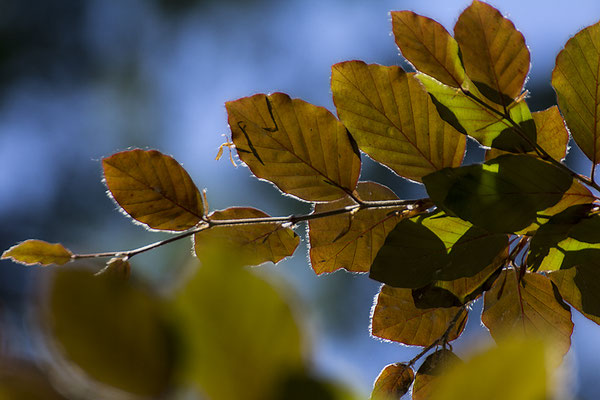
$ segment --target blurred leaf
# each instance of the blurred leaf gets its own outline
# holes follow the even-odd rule
[[[333,65],[331,84],[334,102],[340,119],[355,138],[361,150],[377,161],[389,167],[400,176],[420,182],[423,176],[445,167],[459,166],[463,158],[466,140],[458,132],[440,118],[431,100],[414,76],[405,72],[399,67],[386,67],[374,64],[368,65],[360,61],[350,61]]]
[[[414,380],[414,373],[412,369],[405,364],[399,363],[395,363],[386,366],[380,373],[376,379],[370,400],[397,400],[405,394],[407,393]]]
[[[494,339],[498,341],[506,337],[547,338],[551,339],[560,354],[564,355],[570,347],[570,339],[573,329],[570,309],[562,300],[555,291],[549,278],[536,273],[526,273],[519,282],[516,270],[504,270],[491,289],[484,294],[484,308],[481,319]]]
[[[232,131],[232,137],[240,159],[246,163],[255,176],[272,182],[283,192],[308,201],[329,201],[339,199],[355,189],[360,171],[360,154],[355,144],[344,126],[325,108],[315,106],[298,99],[292,99],[284,93],[274,93],[270,95],[259,94],[226,103],[229,124]]]
[[[580,31],[567,42],[563,50],[558,54],[555,67],[552,76],[552,84],[557,94],[558,104],[575,141],[589,159],[596,165],[600,162],[600,102],[600,21]]]
[[[589,319],[600,325],[600,266],[598,262],[600,255],[600,250],[594,249],[593,257],[589,257],[589,264],[578,265],[573,268],[559,270],[550,272],[548,275],[552,281],[557,287],[560,294],[567,302]]]
[[[46,266],[52,264],[62,265],[70,261],[73,254],[67,249],[60,244],[54,244],[39,240],[30,239],[13,246],[2,253],[1,259],[11,259],[15,262],[26,265],[39,265]]]
[[[208,258],[205,254],[208,248],[216,246],[225,251],[236,254],[236,261],[243,265],[258,265],[268,261],[276,263],[284,258],[292,255],[299,243],[299,236],[291,228],[283,228],[280,223],[249,224],[229,226],[215,226],[194,235],[194,246],[197,257],[204,262],[208,262],[213,255],[209,252]],[[228,220],[269,217],[265,212],[252,208],[233,207],[228,209],[211,213],[208,217],[213,220]]]
[[[506,107],[520,94],[529,70],[530,62],[530,55],[522,34],[516,30],[512,22],[502,16],[500,12],[488,4],[475,0],[460,16],[454,28],[455,38],[459,45],[462,59],[467,74],[484,96],[493,101]]]
[[[40,399],[47,400],[63,400],[67,399],[56,390],[46,375],[38,368],[34,364],[19,360],[7,358],[3,356],[0,360],[0,399],[7,400],[36,400]]]
[[[428,400],[518,400],[549,399],[555,397],[550,395],[549,388],[555,386],[549,379],[550,373],[546,347],[542,341],[529,339],[513,338],[509,341],[503,342],[498,346],[477,355],[465,363],[456,364],[437,379]]]
[[[572,184],[572,178],[568,173],[536,158],[525,155],[504,155],[484,163],[457,168],[448,168],[427,176],[423,179],[428,193],[436,205],[479,227],[489,231],[511,233],[527,227],[535,220],[538,212],[556,204]]]
[[[338,384],[313,377],[304,373],[296,373],[286,378],[277,388],[273,397],[267,400],[358,400],[358,398],[345,387]]]
[[[131,267],[130,262],[122,258],[115,257],[110,259],[105,267],[96,274],[97,275],[105,274],[113,276],[113,277],[126,280],[130,278],[131,274]]]
[[[431,393],[440,377],[444,375],[449,370],[463,363],[461,359],[456,356],[451,350],[441,349],[428,356],[418,370],[414,382],[412,397],[413,400],[430,400]]]
[[[201,195],[189,175],[181,165],[171,157],[154,150],[147,151],[137,149],[114,154],[103,160],[104,177],[111,196],[129,216],[153,229],[175,231],[182,231],[192,228],[201,220],[203,213],[203,205]]]
[[[444,334],[452,320],[461,309],[461,307],[438,308],[416,308],[411,290],[395,288],[387,285],[383,285],[379,294],[376,299],[376,303],[371,318],[371,330],[373,335],[381,338],[403,343],[407,345],[428,346]],[[449,335],[447,340],[454,340],[462,333],[467,319],[467,312],[465,311]]]
[[[74,363],[93,379],[116,388],[141,396],[158,397],[168,389],[171,379],[174,362],[173,346],[171,333],[162,316],[162,304],[158,297],[142,286],[107,275],[93,276],[90,271],[78,269],[62,269],[56,271],[52,281],[46,317],[50,335],[50,344],[56,342],[58,351],[69,361]]]
[[[172,317],[178,326],[181,343],[185,351],[180,372],[183,381],[196,385],[199,390],[212,400],[263,400],[275,395],[275,391],[291,374],[304,368],[304,344],[301,333],[290,308],[273,286],[244,268],[230,268],[236,253],[215,250],[213,259],[200,267],[195,274],[177,294],[172,307]]]
[[[414,13],[410,11],[391,11],[392,23],[395,40],[403,55],[418,70],[433,77],[444,84],[455,87],[460,87],[465,77],[465,72],[460,59],[458,45],[454,39],[441,24],[429,18]]]
[[[508,245],[508,237],[503,234],[491,234],[460,219],[437,212],[400,221],[388,235],[383,246],[377,254],[370,271],[370,278],[395,287],[419,288],[437,280],[451,280],[475,275],[487,267]]]
[[[377,253],[383,244],[386,237],[400,219],[392,209],[364,209],[351,216],[346,214],[317,219],[309,221],[310,259],[313,268],[317,274],[328,273],[335,271],[341,268],[354,272],[368,272]],[[391,190],[384,186],[373,182],[359,182],[356,191],[361,199],[366,201],[379,200],[397,200],[398,198]],[[355,203],[348,197],[338,201],[320,204],[316,204],[314,209],[315,213],[338,209]]]

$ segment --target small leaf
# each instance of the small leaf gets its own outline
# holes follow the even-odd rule
[[[600,325],[600,288],[598,284],[600,281],[600,267],[598,264],[598,259],[600,250],[595,249],[593,256],[589,258],[589,264],[578,265],[573,268],[559,270],[550,272],[548,275],[557,288],[564,300],[589,319]]]
[[[577,144],[594,165],[600,163],[600,26],[599,22],[580,31],[567,42],[563,50],[558,54],[555,67],[552,76],[552,84],[557,94],[558,104],[574,139]]]
[[[434,389],[438,380],[448,371],[454,368],[458,365],[462,364],[462,360],[455,355],[451,350],[441,349],[428,356],[418,370],[414,382],[412,400],[429,400],[433,389]]]
[[[376,379],[370,399],[373,400],[397,400],[405,394],[407,393],[414,380],[414,371],[408,366],[401,363],[395,363],[386,366],[380,373]]]
[[[573,329],[570,309],[557,295],[549,278],[536,273],[526,273],[519,282],[516,270],[504,270],[491,289],[484,294],[484,308],[481,320],[489,330],[493,338],[497,341],[507,337],[516,335],[531,338],[547,338],[551,339],[560,353],[564,355],[570,347],[570,339]]]
[[[130,278],[131,274],[131,267],[130,263],[125,259],[116,257],[110,259],[105,268],[99,271],[96,275],[100,275],[104,274],[116,277],[117,278],[126,280]]]
[[[396,43],[402,52],[403,56],[414,65],[416,69],[431,76],[448,86],[460,87],[465,77],[465,72],[460,59],[458,45],[454,39],[441,24],[429,18],[414,13],[410,11],[391,11],[393,30]]]
[[[226,103],[229,124],[232,131],[232,137],[240,159],[248,166],[255,176],[272,182],[283,192],[307,201],[329,201],[339,199],[355,189],[360,171],[360,156],[355,144],[344,126],[325,108],[315,106],[298,99],[293,99],[282,93],[274,93],[270,95],[259,94]]]
[[[520,94],[529,70],[530,56],[522,34],[516,30],[512,22],[502,16],[498,10],[483,2],[475,0],[460,16],[454,28],[455,38],[459,45],[463,63],[468,76],[475,84],[481,93],[491,100],[500,105],[507,106]]]
[[[191,228],[201,221],[203,213],[203,205],[200,193],[189,175],[181,165],[171,157],[154,150],[147,151],[136,149],[117,153],[103,160],[104,175],[106,184],[112,197],[128,215],[152,229],[174,231],[183,231]]]
[[[231,252],[237,255],[236,261],[244,265],[258,265],[268,261],[276,263],[284,258],[292,255],[299,243],[299,237],[292,229],[283,227],[281,223],[262,223],[260,224],[247,224],[228,226],[215,226],[194,235],[194,246],[197,257],[203,262],[207,260],[205,255],[209,248],[217,246],[224,251]],[[265,218],[270,216],[261,211],[253,208],[234,207],[225,210],[213,212],[207,217],[211,220],[233,220],[255,218]],[[212,252],[207,253],[212,257]]]
[[[458,168],[448,168],[424,177],[423,181],[430,196],[436,205],[479,227],[489,231],[511,233],[529,226],[536,218],[538,212],[556,204],[572,184],[572,178],[568,173],[536,158],[525,155],[505,155],[481,164],[471,165]]]
[[[332,68],[331,84],[334,101],[340,119],[348,129],[357,142],[360,149],[374,159],[390,168],[400,176],[417,181],[429,173],[447,167],[460,165],[463,158],[466,140],[463,136],[440,118],[430,98],[412,74],[408,74],[398,67],[386,67],[374,64],[368,65],[359,60],[335,64]]]
[[[3,252],[1,259],[11,259],[15,262],[25,265],[40,265],[45,266],[53,264],[62,265],[72,260],[73,254],[67,249],[60,244],[54,244],[39,240],[29,239],[14,246]]]
[[[333,272],[341,268],[354,272],[368,272],[377,253],[383,244],[386,237],[400,219],[392,209],[366,209],[358,211],[350,220],[347,215],[340,215],[317,219],[309,221],[310,259],[313,268],[317,274]],[[366,201],[381,200],[398,200],[397,196],[388,188],[373,182],[359,182],[356,190],[361,199]],[[338,201],[314,205],[314,213],[323,212],[344,207],[355,203],[349,197]],[[339,237],[340,232],[345,233]]]
[[[371,331],[373,335],[381,338],[398,342],[408,345],[427,346],[442,336],[455,316],[460,311],[462,307],[436,308],[416,308],[410,289],[393,288],[387,285],[383,285],[379,294],[376,299],[376,303],[371,318]],[[448,336],[448,340],[454,340],[462,333],[467,319],[467,312],[465,311]]]

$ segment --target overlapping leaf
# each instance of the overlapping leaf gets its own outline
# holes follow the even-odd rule
[[[371,278],[395,287],[419,288],[438,280],[452,280],[476,275],[490,265],[499,254],[505,250],[508,244],[507,236],[503,234],[491,234],[456,217],[449,217],[441,212],[400,221],[387,237],[383,246],[377,255],[370,270]]]
[[[433,308],[417,308],[414,302],[411,289],[392,288],[391,286],[383,285],[377,297],[371,320],[371,331],[374,336],[410,345],[427,346],[444,334],[452,320],[461,309],[461,307]],[[448,336],[448,340],[454,340],[462,333],[467,319],[467,313],[465,310]]]
[[[352,215],[340,215],[311,220],[309,224],[310,256],[311,264],[317,274],[333,272],[341,268],[354,272],[368,272],[377,253],[383,244],[388,234],[400,219],[391,209],[363,209]],[[374,182],[359,182],[356,191],[362,200],[394,200],[399,198],[389,189]],[[344,207],[355,203],[351,199],[347,198],[338,201],[321,204],[317,204],[314,209],[315,213],[324,212]]]
[[[203,205],[201,196],[198,189],[185,169],[174,159],[155,150],[147,151],[136,149],[117,153],[103,160],[104,177],[111,196],[129,216],[153,229],[175,231],[180,231],[192,228],[201,220],[203,213]]]
[[[407,393],[414,380],[414,373],[411,367],[401,363],[394,363],[386,366],[380,373],[376,379],[370,400],[397,400],[405,394]]]
[[[498,10],[483,2],[476,0],[460,15],[454,29],[455,38],[459,45],[463,64],[468,76],[475,84],[483,95],[496,103],[506,107],[520,94],[529,70],[530,56],[522,34],[516,30],[512,22],[502,16]]]
[[[360,155],[345,127],[325,108],[315,106],[298,99],[293,99],[282,93],[274,93],[270,95],[259,94],[226,103],[229,124],[232,131],[232,137],[239,156],[257,177],[271,181],[282,191],[308,201],[329,201],[339,199],[355,189],[360,171]]]
[[[560,353],[564,355],[570,347],[570,338],[573,328],[570,309],[562,300],[553,287],[549,278],[537,273],[527,273],[519,280],[515,270],[504,270],[491,289],[484,294],[484,310],[482,314],[482,321],[489,330],[493,338],[497,341],[513,335],[536,338],[542,337],[551,339]]]
[[[562,297],[576,309],[589,319],[600,325],[600,265],[598,260],[600,260],[600,250],[596,249],[587,252],[587,263],[583,263],[572,268],[559,270],[550,272],[548,276],[557,287]]]
[[[503,232],[508,233],[518,231],[528,226],[536,219],[537,213],[558,203],[566,191],[570,188],[572,181],[570,174],[550,164],[526,155],[504,155],[484,163],[457,168],[448,168],[424,177],[423,181],[432,200],[440,207],[477,226],[492,232]]]
[[[207,249],[217,246],[225,251],[237,254],[237,261],[242,264],[249,265],[257,265],[268,261],[276,263],[284,258],[292,255],[299,243],[299,237],[292,229],[282,227],[281,223],[263,223],[259,224],[245,224],[229,226],[215,226],[207,230],[194,234],[195,253],[201,261],[207,261],[206,257]],[[253,208],[232,207],[228,209],[211,213],[208,218],[212,220],[232,220],[269,217],[263,212]],[[209,250],[208,254],[213,255]]]
[[[458,45],[454,39],[441,24],[429,18],[414,13],[410,11],[391,11],[393,31],[396,43],[400,49],[404,57],[412,63],[416,69],[435,78],[444,84],[455,87],[460,87],[465,77],[465,72],[460,59]]]
[[[27,265],[41,265],[45,266],[53,264],[62,265],[70,261],[73,255],[70,251],[60,244],[54,244],[39,240],[29,239],[14,246],[3,252],[1,259],[11,259],[15,262]]]
[[[403,177],[418,181],[425,175],[442,168],[460,165],[464,154],[465,138],[441,119],[429,97],[415,78],[398,67],[386,67],[378,65],[368,65],[360,61],[351,61],[337,64],[332,67],[332,77],[331,84],[334,101],[340,119],[355,138],[361,150],[377,161],[387,166]]]
[[[443,374],[454,368],[458,365],[462,364],[462,360],[455,355],[451,350],[445,349],[441,349],[428,356],[418,370],[415,379],[412,398],[414,400],[430,400],[431,393],[435,388],[437,382]]]
[[[576,143],[594,164],[600,163],[600,22],[580,31],[567,42],[564,48],[557,57],[556,64],[552,76],[552,84],[558,96],[558,104]]]

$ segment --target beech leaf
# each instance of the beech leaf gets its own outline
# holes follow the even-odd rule
[[[405,394],[407,393],[414,380],[414,373],[411,367],[401,363],[395,363],[386,366],[379,374],[375,381],[370,400],[397,400]]]
[[[600,255],[600,250],[595,249],[591,255],[587,264],[578,265],[572,268],[559,270],[550,272],[548,275],[557,288],[564,300],[589,319],[600,325],[600,266],[597,259]]]
[[[435,388],[437,382],[443,375],[457,366],[463,363],[461,359],[454,354],[451,350],[445,349],[441,349],[428,356],[418,370],[414,382],[412,398],[414,400],[430,400],[431,394]]]
[[[201,194],[184,168],[174,159],[155,150],[148,150],[136,149],[117,153],[103,160],[104,175],[105,181],[111,196],[123,210],[128,215],[152,229],[172,231],[182,231],[194,227],[201,219],[204,211]]]
[[[54,244],[39,240],[30,239],[13,246],[2,253],[1,259],[11,259],[15,262],[25,265],[40,265],[45,266],[53,264],[62,265],[72,260],[73,254],[67,249],[60,244]]]

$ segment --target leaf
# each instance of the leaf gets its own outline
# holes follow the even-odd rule
[[[491,289],[484,294],[484,308],[481,319],[494,339],[498,341],[511,336],[531,338],[548,338],[552,340],[558,351],[563,355],[567,352],[570,346],[570,339],[573,329],[570,309],[556,293],[549,278],[536,273],[526,273],[519,282],[516,270],[504,270]]]
[[[1,259],[10,259],[18,263],[25,265],[40,265],[45,266],[53,264],[62,265],[72,260],[73,254],[67,249],[60,244],[54,244],[39,240],[30,239],[13,246],[2,253]]]
[[[436,308],[416,308],[410,289],[394,288],[384,284],[376,299],[376,303],[371,316],[371,331],[373,336],[402,343],[408,345],[427,346],[442,336],[455,316],[460,311],[462,307]],[[465,311],[448,336],[449,341],[456,339],[463,331],[467,318],[467,312]]]
[[[577,310],[589,319],[600,325],[600,288],[598,284],[600,281],[600,269],[597,260],[599,250],[595,249],[593,256],[589,258],[590,263],[576,266],[573,268],[559,270],[550,272],[548,276],[556,286],[562,297]]]
[[[352,216],[340,215],[316,219],[309,221],[310,259],[313,268],[317,274],[333,272],[341,268],[354,272],[368,272],[377,253],[383,244],[386,237],[400,219],[395,213],[393,209],[362,209]],[[391,190],[384,186],[373,182],[359,182],[356,190],[360,198],[365,201],[382,200],[397,200],[398,198]],[[348,197],[338,201],[314,205],[314,213],[319,213],[341,208],[355,203]]]
[[[385,165],[401,176],[419,182],[423,176],[445,167],[460,165],[464,154],[466,140],[458,132],[440,118],[429,97],[415,78],[398,67],[386,67],[374,64],[368,65],[359,60],[335,64],[332,68],[331,84],[334,102],[340,119],[348,129],[358,144],[359,148],[375,160]]]
[[[258,265],[268,261],[276,263],[293,254],[299,243],[299,237],[292,229],[283,227],[281,223],[263,223],[259,224],[248,224],[229,226],[215,226],[194,235],[194,247],[197,257],[203,262],[207,261],[207,248],[218,246],[221,250],[236,254],[236,261],[244,265]],[[211,220],[232,220],[269,217],[265,212],[252,208],[233,207],[225,210],[213,212],[207,217]]]
[[[380,373],[376,379],[370,399],[373,400],[396,400],[398,399],[407,393],[414,380],[414,373],[412,369],[405,364],[399,363],[395,363],[386,366]]]
[[[516,30],[512,22],[502,16],[500,12],[486,3],[475,0],[460,16],[454,28],[454,34],[460,48],[463,63],[467,74],[484,96],[500,105],[507,106],[520,94],[529,70],[530,56],[522,34]]]
[[[416,77],[429,93],[442,119],[449,123],[461,133],[471,136],[484,146],[496,148],[511,152],[521,153],[534,150],[532,144],[536,142],[536,132],[535,123],[526,102],[522,99],[510,104],[506,109],[511,120],[518,124],[518,129],[505,117],[505,111],[501,106],[496,105],[485,99],[471,83],[466,80],[464,91],[447,86],[425,75],[419,73]]]
[[[549,154],[554,160],[563,160],[566,156],[568,147],[569,135],[562,117],[559,110],[555,105],[545,110],[531,113],[535,124],[536,130],[537,144]],[[486,160],[493,159],[507,152],[492,148],[486,152]],[[527,153],[537,157],[536,151],[532,150]]]
[[[248,166],[255,176],[272,182],[283,192],[307,201],[328,201],[340,199],[355,189],[360,171],[360,156],[355,144],[344,126],[325,108],[315,106],[298,99],[293,99],[282,93],[274,93],[270,95],[259,94],[226,103],[228,119],[239,158]]]
[[[126,280],[130,278],[131,274],[131,266],[128,260],[121,258],[115,257],[110,259],[105,267],[96,274],[97,275],[107,274],[119,279],[123,279]]]
[[[430,197],[436,205],[477,226],[492,232],[502,232],[509,233],[518,231],[530,225],[536,218],[538,212],[556,204],[572,184],[572,178],[568,173],[536,158],[525,155],[504,155],[484,163],[457,168],[448,168],[424,177],[423,181]]]
[[[418,370],[414,382],[412,398],[414,400],[429,400],[431,395],[432,389],[435,387],[436,383],[445,373],[458,365],[462,364],[462,360],[455,355],[451,350],[441,349],[428,356]]]
[[[370,273],[371,278],[395,287],[412,288],[419,288],[438,280],[452,280],[475,275],[487,267],[508,245],[507,235],[501,234],[491,234],[462,220],[439,212],[400,221],[388,235],[383,246],[373,262]]]
[[[577,144],[594,165],[600,163],[600,26],[600,22],[583,29],[568,40],[563,50],[558,54],[552,76],[552,84],[557,94],[558,104],[574,139]]]
[[[114,154],[107,158],[103,159],[104,177],[110,194],[126,214],[152,229],[172,231],[182,231],[194,227],[201,219],[204,211],[201,195],[189,175],[181,165],[171,157],[154,150],[147,151],[136,149]]]
[[[410,11],[391,11],[393,31],[396,43],[402,52],[403,56],[414,65],[416,69],[431,76],[444,84],[455,87],[460,87],[465,77],[465,72],[460,59],[458,45],[454,39],[441,24],[429,18],[414,13]]]

